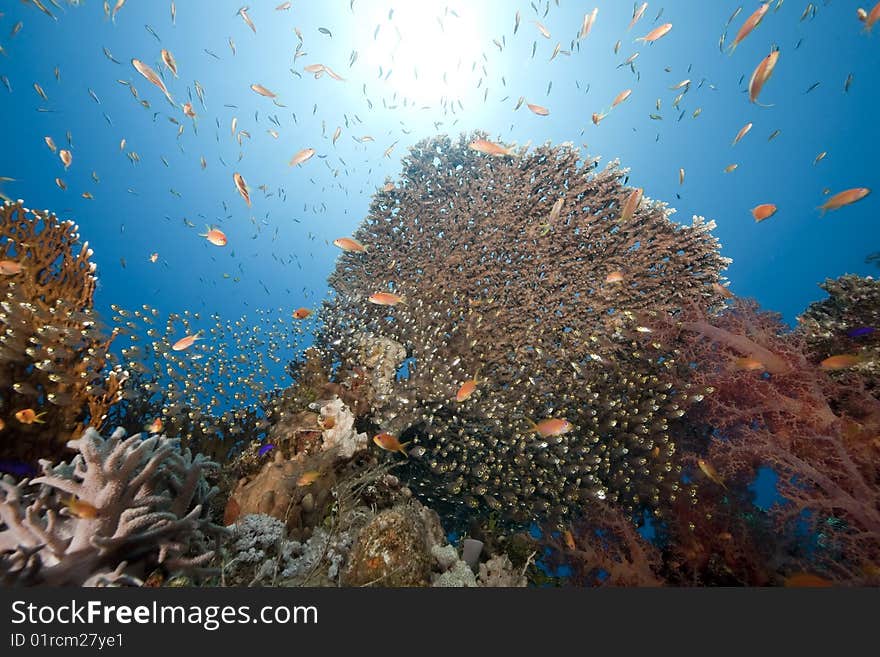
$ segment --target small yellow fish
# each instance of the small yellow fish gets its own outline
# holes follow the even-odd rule
[[[713,466],[702,458],[698,458],[697,463],[700,469],[710,480],[726,489],[726,486]]]
[[[95,519],[99,514],[99,509],[88,503],[71,496],[64,502],[65,506],[70,512],[73,515],[81,519]]]
[[[317,480],[320,476],[320,471],[314,470],[304,472],[297,480],[297,485],[301,487],[309,486]]]

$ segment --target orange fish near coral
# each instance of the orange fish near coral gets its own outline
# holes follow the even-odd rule
[[[564,530],[562,536],[563,534],[563,539],[565,544],[567,548],[572,550],[576,549],[576,545],[572,533],[568,530]]]
[[[99,514],[98,509],[92,505],[88,503],[71,496],[64,502],[65,506],[70,512],[73,515],[81,519],[95,519]]]
[[[512,147],[505,147],[493,142],[483,139],[475,139],[468,144],[468,147],[472,150],[485,154],[495,156],[513,156],[513,151]]]
[[[217,228],[207,227],[207,232],[204,234],[199,234],[199,236],[204,237],[213,245],[218,246],[226,246],[228,240],[224,232]]]
[[[389,451],[396,451],[408,456],[404,448],[410,442],[404,443],[400,443],[396,437],[387,433],[379,433],[373,437],[373,442],[382,449]]]
[[[697,463],[701,471],[711,480],[726,489],[726,486],[712,465],[703,459],[697,459]]]
[[[23,271],[23,266],[19,263],[14,261],[8,260],[0,260],[0,274],[8,276],[19,274]]]
[[[372,293],[368,298],[369,302],[377,305],[392,306],[401,303],[406,303],[405,298],[394,293],[382,292]]]
[[[193,345],[197,340],[201,340],[201,330],[197,333],[192,335],[188,335],[175,342],[172,346],[172,351],[182,351],[187,349]]]
[[[615,271],[610,273],[606,277],[605,282],[610,284],[623,282],[624,276],[621,271]]]
[[[15,418],[23,424],[44,423],[46,422],[41,418],[47,413],[45,412],[36,413],[33,409],[27,408],[29,409],[24,409],[15,413]]]
[[[828,357],[820,363],[820,368],[828,370],[839,370],[853,367],[861,363],[865,360],[864,356],[857,354],[843,354]]]
[[[840,208],[854,203],[864,198],[870,193],[870,189],[866,188],[853,188],[836,194],[829,199],[822,205],[818,209],[822,210],[823,217],[826,211],[836,210]]]
[[[750,210],[756,222],[759,222],[771,217],[777,212],[777,206],[773,204],[761,204]]]
[[[628,196],[624,204],[621,212],[620,221],[625,222],[631,220],[641,201],[643,194],[643,188],[635,188]]]
[[[563,418],[547,418],[536,423],[527,417],[525,418],[530,425],[529,432],[536,432],[544,438],[562,435],[572,431],[574,427],[570,422]]]
[[[875,24],[880,20],[880,2],[878,2],[869,13],[860,8],[858,12],[859,19],[865,23],[864,31],[870,32]]]
[[[743,41],[760,23],[767,12],[769,8],[769,3],[763,3],[744,23],[737,34],[729,49],[729,54],[733,53],[739,43]]]
[[[145,427],[146,431],[151,434],[157,434],[162,432],[164,425],[161,418],[155,418],[150,424]]]
[[[742,357],[733,359],[733,364],[736,369],[748,371],[762,371],[766,369],[762,362],[752,357]]]
[[[666,23],[652,30],[645,36],[637,38],[636,41],[641,41],[647,43],[657,41],[671,31],[672,27],[672,23]]]
[[[481,383],[476,375],[471,379],[466,381],[459,387],[455,398],[457,402],[463,402],[470,398],[476,390],[477,386]]]
[[[349,252],[362,253],[366,251],[366,247],[361,243],[353,238],[347,237],[334,239],[333,244],[344,251]]]
[[[774,70],[780,54],[780,50],[774,50],[766,57],[761,61],[754,71],[750,79],[749,86],[749,98],[751,103],[757,103],[757,99],[764,85],[770,78]]]
[[[736,296],[726,287],[716,282],[711,284],[712,290],[726,299],[734,298],[732,297]]]
[[[810,573],[800,572],[787,577],[784,584],[785,587],[809,588],[828,587],[832,587],[833,583],[829,580]]]
[[[312,311],[310,309],[303,307],[296,309],[292,314],[293,318],[300,320],[305,319],[312,315]]]

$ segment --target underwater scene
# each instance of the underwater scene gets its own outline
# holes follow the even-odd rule
[[[811,587],[880,585],[880,233],[878,228],[880,5],[861,0],[716,1],[674,0],[332,0],[325,2],[242,0],[6,0],[0,4],[0,293],[0,581],[4,586],[517,587]]]

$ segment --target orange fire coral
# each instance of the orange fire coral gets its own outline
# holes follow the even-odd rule
[[[6,428],[0,433],[0,454],[3,458],[30,461],[59,455],[67,441],[78,437],[88,424],[100,429],[108,408],[117,401],[125,374],[120,370],[105,371],[108,347],[113,338],[103,333],[92,310],[96,280],[92,252],[87,243],[80,245],[77,227],[72,221],[61,221],[53,213],[27,209],[19,202],[4,204],[0,209],[0,261],[6,263],[0,276],[0,321],[4,329],[0,341],[0,416]]]

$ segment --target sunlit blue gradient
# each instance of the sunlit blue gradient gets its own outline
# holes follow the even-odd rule
[[[168,312],[206,310],[232,318],[252,308],[314,306],[326,293],[326,279],[339,252],[329,242],[352,232],[368,211],[371,193],[389,177],[396,179],[406,147],[434,134],[483,129],[506,142],[575,142],[630,169],[630,183],[677,208],[676,219],[688,221],[694,213],[716,220],[734,291],[781,312],[790,323],[808,303],[823,296],[816,283],[847,273],[877,273],[863,258],[880,247],[877,227],[878,62],[880,35],[864,35],[852,2],[819,3],[815,19],[799,20],[804,7],[790,1],[769,14],[733,55],[719,53],[718,39],[737,2],[652,1],[643,19],[627,32],[633,6],[629,2],[551,3],[546,18],[524,1],[420,3],[423,25],[413,15],[412,2],[347,2],[294,3],[290,11],[274,11],[277,2],[252,2],[248,13],[258,28],[255,35],[238,15],[238,0],[178,0],[175,27],[166,1],[128,2],[112,23],[95,0],[50,19],[28,4],[5,2],[0,27],[0,73],[8,77],[14,93],[0,87],[0,117],[5,128],[0,163],[4,194],[77,221],[96,254],[100,279],[99,306],[149,304]],[[192,100],[198,117],[194,125],[130,66],[133,56],[161,71],[160,50],[165,46],[175,55],[181,78],[162,74],[177,104]],[[766,108],[749,103],[745,87],[754,68],[775,44],[781,49],[780,61],[760,97]],[[820,218],[824,188],[834,193],[853,186],[876,189],[865,201]],[[68,129],[73,136],[73,164],[68,172],[42,140],[48,134],[64,149]],[[440,62],[449,69],[450,87],[437,82],[435,98],[413,68],[425,75]],[[218,249],[199,236],[207,224],[220,226],[229,237],[229,246]],[[597,5],[600,11],[592,33],[572,49],[583,15]],[[633,41],[664,21],[673,23],[672,32],[650,46]],[[634,93],[597,126],[589,121],[627,87]],[[302,69],[313,62],[327,64],[346,80],[316,79]],[[758,203],[777,203],[779,214],[757,225],[748,211]],[[250,185],[253,204],[249,209],[233,187],[232,172],[239,171]],[[519,95],[551,110],[546,118],[513,108]],[[295,151],[315,147],[318,155],[297,169],[287,166]],[[694,82],[676,112],[673,85],[688,77]],[[233,116],[251,135],[240,148],[229,132]],[[748,2],[728,30],[728,43],[757,4]],[[254,82],[275,91],[283,108],[249,90]],[[145,110],[118,79],[130,81],[151,107]],[[134,166],[119,147],[122,138],[142,159]],[[730,142],[747,121],[753,130],[735,147]],[[304,56],[293,59],[298,40],[293,27],[302,31]],[[194,80],[205,88],[206,108],[196,100]],[[635,71],[617,66],[636,51]],[[406,54],[390,59],[399,39],[407,44]],[[47,104],[32,89],[35,81],[49,94]],[[540,36],[535,18],[546,24],[552,38]],[[517,35],[512,34],[517,7],[523,16]],[[334,147],[330,139],[337,125],[344,129]],[[18,20],[25,26],[13,39],[8,37]],[[56,175],[67,181],[66,193],[55,186]],[[371,144],[353,141],[364,134],[376,138]],[[678,168],[687,170],[684,185],[678,186]],[[179,139],[172,116],[186,127]],[[853,74],[852,88],[844,94],[846,75]],[[557,41],[564,53],[549,61]],[[731,162],[740,166],[731,174],[721,172]],[[814,158],[824,150],[828,158],[814,166]],[[350,68],[349,57],[356,48],[359,60]],[[104,46],[123,64],[107,60]],[[398,142],[387,159],[382,151]],[[267,119],[277,114],[280,129]],[[161,43],[144,28],[153,27]]]

